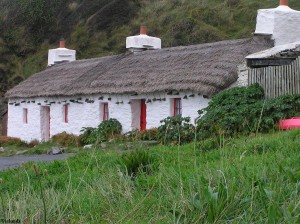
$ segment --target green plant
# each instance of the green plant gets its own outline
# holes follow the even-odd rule
[[[0,146],[12,146],[10,145],[19,146],[26,146],[27,144],[25,142],[18,138],[4,136],[0,136]]]
[[[158,140],[158,129],[156,128],[151,128],[153,129],[142,130],[144,131],[137,130],[131,131],[124,134],[128,139],[128,140],[133,141],[147,141]]]
[[[254,84],[248,87],[238,87],[226,90],[213,97],[207,108],[198,111],[200,116],[197,123],[197,134],[200,139],[218,136],[221,131],[225,136],[244,135],[249,135],[250,133],[267,132],[277,129],[278,123],[280,119],[299,115],[300,101],[300,95],[287,95],[271,99],[265,99],[263,89],[258,84]]]
[[[137,149],[139,150],[137,150],[133,152],[123,154],[119,162],[126,169],[125,173],[129,175],[130,176],[136,176],[139,172],[144,173],[149,173],[151,170],[151,165],[153,164],[154,160],[154,159],[147,150]]]
[[[147,151],[153,160],[148,167],[150,172],[143,173],[138,171],[132,176],[127,175],[126,168],[121,162],[122,152],[107,150],[83,151],[65,161],[56,161],[49,163],[38,163],[39,171],[46,169],[49,173],[44,177],[40,176],[42,181],[43,197],[41,193],[38,178],[32,170],[33,163],[25,163],[22,168],[11,169],[0,172],[0,178],[4,179],[0,186],[0,195],[3,199],[2,207],[0,202],[0,220],[2,215],[1,211],[4,206],[6,218],[18,218],[21,223],[44,223],[44,208],[42,201],[44,196],[48,223],[104,223],[108,221],[112,223],[146,223],[150,221],[154,223],[299,223],[300,209],[299,205],[300,151],[299,147],[300,139],[300,130],[289,131],[230,139],[230,145],[226,140],[222,150],[198,151],[194,143],[181,146],[156,146]]]
[[[52,143],[57,144],[60,146],[67,147],[71,146],[72,147],[77,147],[81,146],[80,140],[79,136],[71,134],[65,133],[67,132],[62,132],[62,133],[52,136],[51,141]]]
[[[80,142],[83,144],[93,144],[97,142],[97,129],[95,128],[87,127],[83,127],[80,131],[81,135],[80,133],[79,139],[80,137]]]
[[[94,144],[98,142],[104,142],[114,138],[116,135],[118,138],[122,131],[122,126],[120,122],[116,119],[110,119],[100,123],[97,128],[89,128],[91,127],[86,128],[82,128],[81,131],[80,140],[85,144]]]
[[[193,141],[194,137],[194,131],[195,131],[194,127],[190,122],[190,118],[188,117],[183,117],[180,115],[178,115],[174,117],[169,117],[165,119],[160,121],[161,125],[158,128],[158,137],[160,141],[164,144],[182,144],[187,143]]]
[[[201,141],[197,143],[197,149],[202,152],[203,152],[219,149],[220,145],[218,138],[214,137],[215,138],[206,139]]]
[[[44,191],[44,187],[42,185],[42,174],[45,177],[47,175],[47,171],[45,169],[44,172],[41,174],[39,171],[36,164],[33,165],[33,166],[35,174],[36,178],[37,177],[39,185],[40,195],[42,200],[43,206],[43,218],[44,224],[47,224],[47,214],[46,203]]]

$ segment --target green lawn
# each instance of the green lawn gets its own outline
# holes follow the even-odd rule
[[[0,173],[2,180],[0,187],[0,219],[19,219],[28,223],[43,223],[46,217],[48,223],[59,223],[63,220],[67,223],[300,223],[300,130],[245,138],[228,140],[220,138],[221,148],[210,151],[199,150],[201,143],[197,143],[178,147],[157,146],[150,149],[147,154],[151,159],[150,167],[147,172],[141,172],[133,176],[126,175],[120,161],[128,152],[105,151],[96,149],[89,152],[80,152],[76,156],[65,161],[37,164],[40,175],[36,175],[32,164],[26,164],[18,169],[11,170]],[[42,175],[46,168],[47,176]],[[42,202],[45,202],[45,210]]]

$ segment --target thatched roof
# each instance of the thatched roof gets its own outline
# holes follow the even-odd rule
[[[272,47],[272,42],[264,38],[252,38],[248,39],[232,40],[205,44],[181,47],[166,48],[159,50],[152,50],[136,53],[127,53],[119,55],[85,60],[80,60],[56,65],[34,75],[7,92],[6,97],[11,98],[20,98],[44,96],[68,96],[86,94],[106,93],[110,94],[133,93],[145,93],[171,91],[191,91],[207,95],[213,95],[224,89],[237,80],[237,65],[243,62],[245,57],[250,54]]]

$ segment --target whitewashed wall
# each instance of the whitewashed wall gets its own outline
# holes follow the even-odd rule
[[[25,104],[20,102],[25,100],[23,99],[10,99],[8,109],[8,135],[12,137],[18,137],[25,141],[30,141],[36,139],[40,141],[42,140],[41,131],[41,121],[40,117],[41,111],[41,106],[49,106],[51,119],[50,132],[51,136],[65,131],[65,132],[79,135],[82,127],[94,127],[98,126],[102,119],[102,113],[100,104],[104,102],[108,103],[110,117],[119,120],[123,128],[123,132],[127,132],[135,129],[133,120],[137,119],[132,113],[131,104],[127,103],[132,99],[142,99],[165,98],[167,99],[164,101],[152,101],[151,103],[147,103],[147,129],[157,127],[160,125],[160,120],[172,115],[173,114],[172,105],[172,98],[182,98],[182,115],[191,117],[192,124],[198,116],[197,110],[204,108],[208,105],[209,99],[205,99],[197,94],[194,94],[194,97],[188,97],[188,99],[183,99],[185,95],[189,96],[194,93],[182,93],[180,95],[172,96],[164,94],[156,94],[132,96],[101,95],[104,97],[103,100],[99,100],[100,95],[86,96],[78,96],[70,98],[41,98],[27,99]],[[62,102],[65,101],[69,102],[68,123],[64,123],[63,105],[67,102]],[[23,119],[23,108],[28,108],[28,124],[24,124]],[[82,98],[83,104],[73,103],[69,100],[77,100],[77,98]],[[20,103],[21,106],[10,105],[10,103],[16,103]],[[86,103],[84,99],[88,99],[94,103]],[[47,105],[50,102],[55,102],[55,104]],[[110,96],[111,101],[107,100]],[[31,103],[27,103],[30,99]],[[118,104],[116,102],[124,102]]]
[[[264,9],[258,10],[257,20],[255,34],[270,34],[275,41],[275,46],[279,46],[279,45],[291,43],[299,41],[300,29],[299,25],[300,21],[300,12],[292,9],[287,6],[278,6],[277,8],[269,9]]]

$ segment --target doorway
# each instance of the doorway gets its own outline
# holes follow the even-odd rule
[[[50,139],[50,120],[51,122],[50,113],[50,107],[44,106],[42,106],[41,109],[41,114],[40,112],[41,118],[41,140],[44,141],[49,141]]]
[[[145,99],[142,99],[141,102],[141,107],[140,122],[140,130],[142,131],[146,130],[146,123],[147,125],[146,118],[146,106]]]
[[[132,130],[146,130],[147,124],[147,109],[145,99],[139,99],[137,100],[131,100],[131,109],[132,121],[132,125],[131,123]]]

